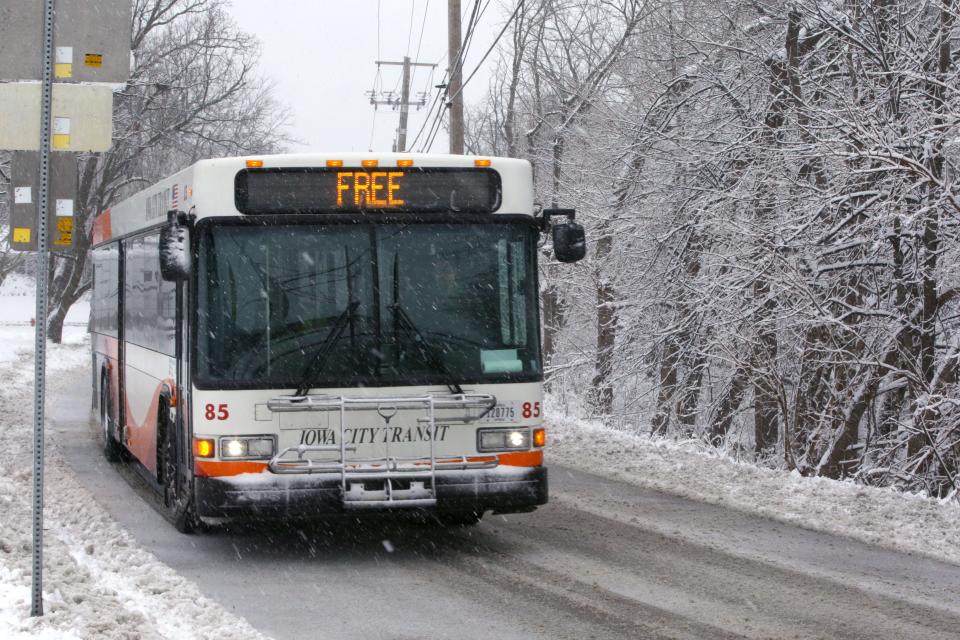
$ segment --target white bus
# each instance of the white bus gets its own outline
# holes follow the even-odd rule
[[[538,238],[549,229],[557,259],[570,263],[584,256],[584,237],[571,209],[535,210],[530,164],[516,159],[436,155],[343,153],[282,155],[201,161],[99,214],[93,226],[92,360],[94,389],[107,458],[130,460],[162,495],[171,520],[181,530],[232,519],[306,517],[363,510],[423,509],[448,522],[473,523],[489,510],[502,513],[531,511],[547,501],[537,273]]]

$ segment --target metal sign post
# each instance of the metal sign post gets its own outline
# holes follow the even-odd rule
[[[37,290],[36,295],[34,421],[32,574],[31,616],[42,616],[43,508],[45,363],[47,312],[48,256],[47,223],[49,212],[49,170],[51,139],[51,110],[52,106],[55,0],[44,0],[43,42],[43,66],[39,163],[40,184],[38,197],[39,217],[37,228],[38,245],[36,271]]]
[[[107,152],[112,142],[112,91],[123,87],[130,77],[130,34],[132,3],[128,0],[55,0],[11,2],[0,0],[0,113],[0,150],[38,151],[36,178],[18,165],[17,179],[21,184],[14,185],[11,242],[12,250],[36,250],[36,302],[33,504],[33,579],[31,615],[43,615],[42,590],[45,357],[47,325],[49,249],[48,225],[51,215],[51,199],[56,201],[55,245],[62,248],[73,244],[75,205],[77,199],[75,182],[76,166],[72,152]],[[34,184],[37,193],[35,210],[33,206]],[[62,155],[53,163],[53,152]],[[30,214],[36,212],[35,226]],[[55,7],[60,13],[55,23]]]

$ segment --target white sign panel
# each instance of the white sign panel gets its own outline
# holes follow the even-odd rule
[[[53,121],[53,132],[51,148],[58,151],[99,152],[108,151],[112,142],[112,90],[105,85],[84,85],[55,83],[53,91],[52,109]],[[13,83],[0,83],[0,149],[13,150],[38,150],[40,137],[40,116],[41,84],[37,82],[17,82]]]

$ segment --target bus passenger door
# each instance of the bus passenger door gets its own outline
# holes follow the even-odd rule
[[[188,317],[190,289],[187,281],[178,281],[176,285],[176,317],[175,350],[176,365],[175,370],[176,416],[175,420],[177,469],[176,486],[177,495],[181,494],[182,487],[190,486],[193,471],[191,442],[192,438],[191,415],[192,398],[190,391],[191,387],[190,374],[190,325]]]

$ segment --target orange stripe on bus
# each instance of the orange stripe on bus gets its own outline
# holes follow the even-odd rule
[[[543,465],[543,450],[533,450],[535,451],[517,452],[498,454],[501,465],[523,467],[534,467]]]
[[[260,473],[266,471],[267,467],[267,463],[263,462],[249,461],[215,461],[195,459],[195,475],[203,477],[213,477],[238,475],[244,473]]]

